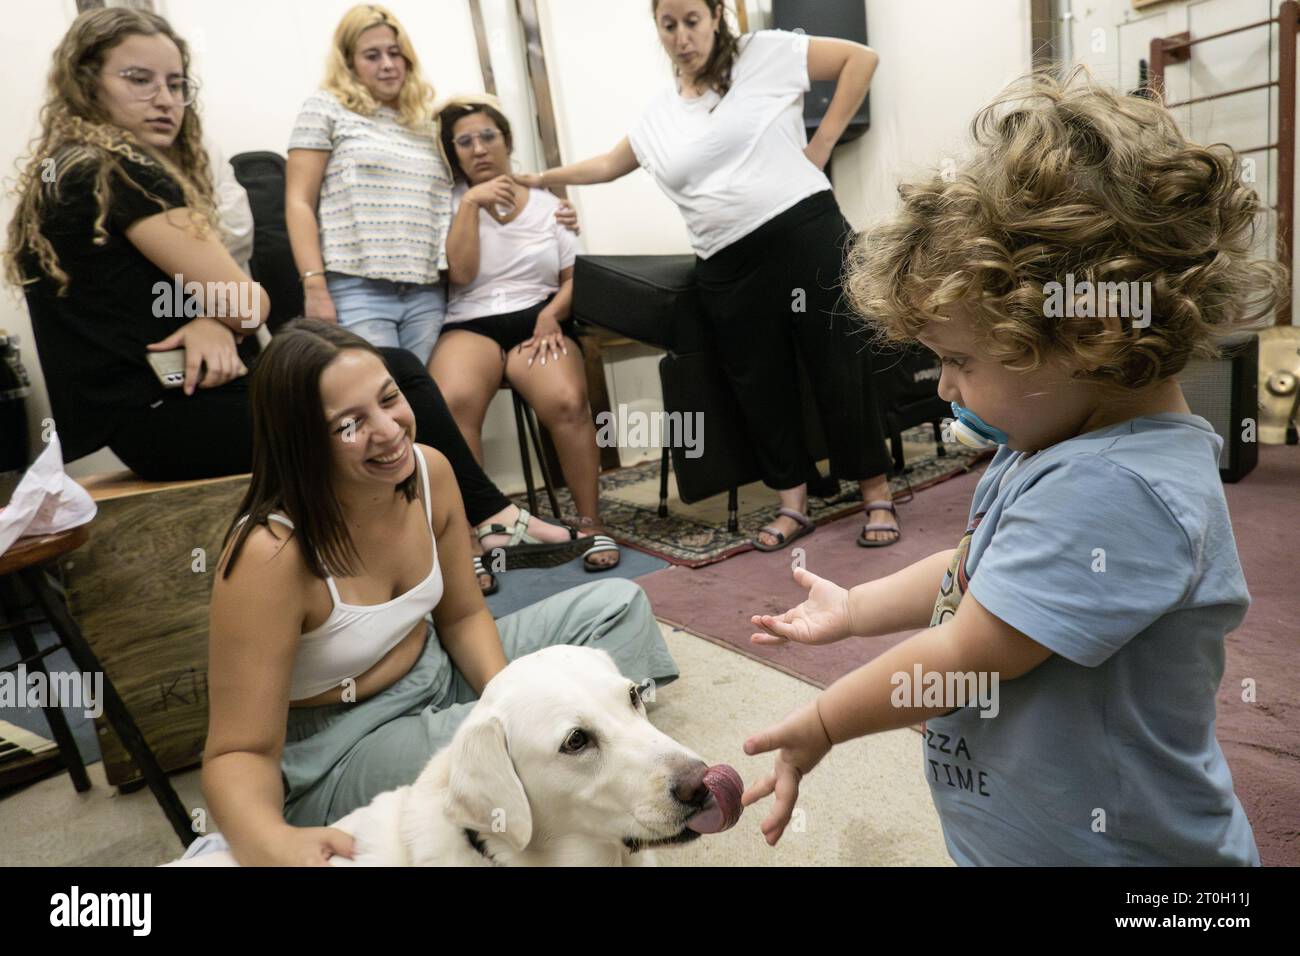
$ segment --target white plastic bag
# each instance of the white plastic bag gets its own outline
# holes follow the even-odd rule
[[[0,510],[0,555],[21,537],[47,535],[62,532],[92,521],[98,509],[89,493],[64,473],[60,443],[55,432],[45,449],[24,475],[7,506]]]

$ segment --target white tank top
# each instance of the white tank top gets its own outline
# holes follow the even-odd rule
[[[302,634],[293,666],[290,694],[290,701],[302,700],[341,686],[346,679],[357,677],[375,664],[407,635],[421,618],[427,616],[438,603],[443,593],[443,582],[433,533],[427,467],[423,454],[413,446],[423,484],[425,514],[429,524],[433,556],[432,570],[425,579],[404,594],[378,605],[353,605],[342,602],[332,575],[325,578],[333,603],[331,613],[319,627]],[[292,529],[294,524],[286,517],[274,513],[267,516]]]

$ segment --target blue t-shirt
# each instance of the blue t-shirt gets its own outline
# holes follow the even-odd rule
[[[1001,447],[976,489],[967,530],[938,596],[932,625],[951,617],[967,586],[986,610],[1055,653],[1045,663],[1017,679],[1000,682],[997,716],[983,717],[975,705],[927,721],[923,747],[926,773],[952,858],[962,865],[1259,865],[1258,850],[1215,733],[1215,696],[1224,670],[1224,636],[1241,622],[1249,603],[1217,467],[1222,441],[1202,417],[1165,412],[1077,436],[1029,456]]]

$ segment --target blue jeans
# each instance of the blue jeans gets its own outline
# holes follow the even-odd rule
[[[359,277],[330,272],[326,276],[327,286],[335,307],[339,325],[359,335],[377,347],[395,347],[411,351],[426,365],[446,318],[446,291],[442,284],[417,284]]]

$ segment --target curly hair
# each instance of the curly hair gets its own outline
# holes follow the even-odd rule
[[[346,109],[370,117],[380,106],[356,76],[352,64],[361,35],[373,27],[386,26],[392,29],[399,49],[407,65],[405,79],[397,100],[398,122],[414,132],[424,130],[432,120],[435,89],[423,79],[418,58],[406,30],[389,10],[377,4],[361,4],[351,8],[344,14],[336,28],[327,62],[323,88],[333,94]]]
[[[59,200],[62,181],[72,169],[91,169],[97,212],[93,227],[95,244],[107,243],[107,205],[111,181],[117,179],[159,203],[164,203],[129,176],[118,157],[143,165],[159,166],[178,184],[199,236],[218,222],[207,154],[202,142],[201,122],[195,104],[185,108],[177,137],[167,151],[156,149],[113,123],[98,99],[100,76],[107,54],[129,36],[166,36],[179,48],[184,75],[189,76],[190,59],[187,45],[160,15],[127,7],[92,10],[77,16],[54,53],[45,102],[40,112],[40,132],[29,147],[30,157],[19,172],[15,188],[17,212],[9,224],[4,261],[7,281],[20,286],[36,281],[40,276],[25,276],[21,261],[25,253],[33,254],[39,271],[54,281],[59,295],[65,294],[70,281],[48,239],[42,234],[41,226],[48,204]]]
[[[947,320],[955,308],[970,316],[988,357],[1014,369],[1033,370],[1050,357],[1073,369],[1074,377],[1120,388],[1138,389],[1177,375],[1191,358],[1213,356],[1224,334],[1255,325],[1273,312],[1288,283],[1286,268],[1251,255],[1257,217],[1266,210],[1257,193],[1242,182],[1237,154],[1227,145],[1202,146],[1187,140],[1163,104],[1102,86],[1080,67],[1062,79],[1038,72],[1015,82],[972,120],[972,156],[922,181],[900,186],[901,207],[857,238],[849,256],[844,288],[869,328],[885,341],[913,341],[927,322]],[[1050,287],[1071,277],[1092,283],[1144,283],[1149,293],[1149,323],[1049,309]]]

